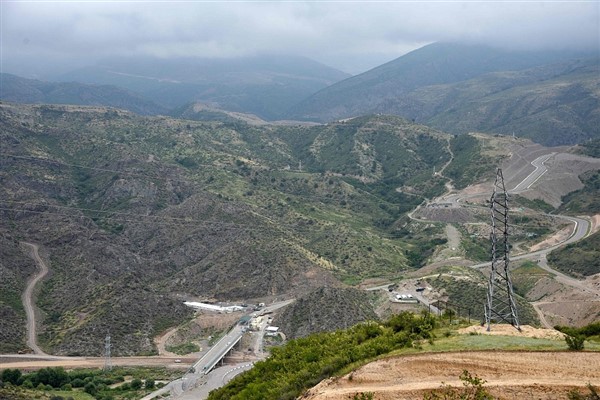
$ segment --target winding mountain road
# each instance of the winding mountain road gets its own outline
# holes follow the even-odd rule
[[[35,310],[35,306],[33,302],[33,292],[37,283],[47,275],[48,269],[45,263],[39,255],[39,246],[35,244],[26,242],[21,242],[30,249],[29,255],[34,259],[39,269],[34,275],[29,278],[26,289],[22,296],[22,300],[25,310],[27,318],[27,345],[32,349],[35,354],[44,355],[48,355],[37,345],[36,319]]]
[[[519,193],[528,189],[547,172],[547,168],[544,164],[545,160],[546,161],[557,153],[553,152],[541,156],[532,161],[531,164],[535,169],[509,192],[515,193]]]

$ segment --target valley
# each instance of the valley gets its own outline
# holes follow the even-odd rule
[[[282,1],[185,1],[170,2],[0,1],[0,400],[420,400],[495,399],[598,400],[600,389],[600,61],[598,34],[600,10],[594,2],[546,2]]]
[[[581,281],[556,271],[546,262],[548,252],[582,240],[596,230],[597,218],[548,214],[545,207],[557,207],[564,195],[583,186],[578,176],[600,169],[599,159],[575,154],[571,147],[547,148],[516,137],[473,134],[457,138],[389,116],[364,117],[322,126],[264,126],[142,117],[102,108],[51,106],[20,106],[4,104],[3,172],[4,199],[1,207],[8,223],[2,226],[4,241],[16,247],[27,239],[37,265],[46,266],[34,251],[40,243],[50,261],[50,282],[46,277],[39,295],[40,332],[36,335],[30,323],[29,335],[40,337],[39,358],[2,357],[3,366],[25,368],[102,366],[102,340],[109,328],[115,344],[114,365],[164,365],[170,368],[189,368],[204,352],[178,356],[169,350],[207,337],[213,326],[226,331],[241,315],[199,315],[195,320],[183,300],[235,303],[269,303],[285,297],[296,297],[298,306],[291,305],[274,314],[275,322],[289,339],[324,330],[339,329],[404,310],[428,309],[440,313],[451,304],[474,321],[481,318],[486,265],[475,254],[486,256],[485,239],[493,165],[500,165],[516,205],[511,208],[515,241],[512,258],[523,323],[546,326],[593,323],[600,308],[600,283],[595,275]],[[262,344],[255,342],[252,355],[237,349],[230,358],[234,365],[246,365],[262,356]],[[395,295],[410,293],[419,303],[397,301],[388,296],[388,285],[396,284]],[[391,159],[386,147],[400,138],[395,147],[412,161]],[[539,268],[538,279],[520,273],[528,268]],[[333,150],[347,147],[350,163]],[[359,287],[381,287],[364,297]],[[179,389],[178,398],[198,394]],[[142,353],[159,355],[147,358],[130,357]],[[232,379],[232,367],[221,372]],[[64,356],[43,358],[44,352]],[[421,293],[413,290],[419,285],[427,289]],[[354,245],[364,250],[348,252]],[[231,276],[245,276],[240,282]]]

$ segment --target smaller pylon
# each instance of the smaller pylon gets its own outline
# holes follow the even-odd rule
[[[105,339],[105,358],[104,371],[108,371],[112,369],[111,356],[111,339],[110,334],[107,334],[106,338]]]

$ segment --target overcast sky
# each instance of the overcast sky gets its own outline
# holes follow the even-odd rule
[[[118,55],[229,57],[266,53],[302,55],[350,73],[359,73],[400,56],[414,49],[435,41],[468,41],[522,49],[555,48],[599,49],[600,43],[600,1],[481,1],[465,2],[443,1],[320,1],[258,2],[248,1],[226,2],[204,1],[156,2],[97,1],[93,2],[21,1],[1,0],[2,70],[23,75],[43,74],[44,70],[51,71],[90,64],[103,57]]]

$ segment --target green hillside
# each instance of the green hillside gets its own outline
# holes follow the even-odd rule
[[[428,105],[431,113],[418,116],[418,121],[425,121],[429,125],[448,132],[460,134],[474,131],[515,135],[528,138],[538,143],[551,146],[580,143],[600,136],[600,116],[599,89],[598,59],[588,59],[535,68],[523,71],[495,73],[458,84],[431,87],[414,94],[414,101]]]
[[[32,260],[18,247],[21,240],[39,244],[52,271],[43,284],[38,301],[45,317],[41,339],[46,350],[59,354],[100,354],[103,337],[110,330],[116,354],[153,353],[152,337],[192,315],[181,301],[196,296],[206,299],[241,301],[283,294],[300,296],[319,287],[353,283],[372,277],[395,279],[422,264],[443,236],[442,229],[409,223],[404,214],[427,197],[441,192],[445,179],[430,179],[434,165],[438,169],[449,160],[448,135],[393,117],[373,116],[337,124],[309,127],[250,126],[242,122],[197,122],[158,117],[143,117],[111,109],[62,106],[0,105],[0,141],[2,145],[0,246],[6,253],[0,264],[4,275],[21,283],[33,270]],[[3,346],[14,346],[14,337],[22,337],[24,314],[17,299],[22,283],[0,285],[3,315],[11,322],[0,327]]]
[[[398,115],[455,134],[478,132],[516,134],[546,145],[574,144],[600,136],[598,89],[599,80],[597,55],[571,52],[513,52],[481,46],[436,43],[414,51],[388,63],[324,89],[295,106],[290,113],[290,118],[318,121],[329,121],[375,113]]]
[[[580,178],[584,184],[583,188],[570,193],[562,198],[562,204],[559,209],[562,212],[574,215],[586,214],[590,215],[595,214],[600,212],[600,203],[598,200],[600,197],[600,172],[596,171],[590,171],[581,175]]]
[[[600,273],[600,232],[596,232],[588,237],[576,243],[570,244],[563,248],[551,252],[548,256],[548,261],[553,268],[576,277],[585,277]]]

